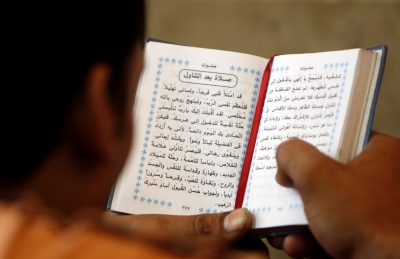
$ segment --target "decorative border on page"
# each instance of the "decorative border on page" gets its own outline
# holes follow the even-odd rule
[[[333,64],[333,63],[323,65],[325,69],[344,69],[343,72],[342,81],[338,97],[339,100],[337,104],[336,115],[335,113],[334,120],[331,135],[330,140],[327,151],[328,155],[331,152],[332,142],[336,128],[338,117],[340,111],[341,103],[343,96],[344,89],[346,85],[347,73],[347,68],[349,64],[348,62],[341,62],[340,65],[337,63]]]
[[[246,149],[247,149],[249,140],[250,138],[251,130],[257,102],[257,98],[256,98],[259,93],[260,88],[261,80],[259,77],[262,73],[253,69],[249,70],[248,68],[244,68],[244,69],[240,66],[234,67],[236,66],[231,66],[230,69],[232,71],[236,70],[239,72],[243,71],[245,73],[249,73],[255,76],[254,81],[255,81],[253,86],[254,88],[252,100],[252,104],[250,106],[251,108],[249,112],[247,128],[245,140],[245,144],[242,146]],[[239,168],[236,188],[238,189],[239,186],[242,173],[242,170],[245,158],[246,150],[243,150],[242,153],[243,157],[241,159],[241,163]],[[235,198],[233,202],[236,203],[237,194],[237,190],[235,193]]]
[[[166,205],[169,207],[173,206],[172,201],[167,201],[155,199],[149,197],[139,196],[140,189],[143,171],[144,163],[146,159],[147,150],[148,146],[149,136],[151,132],[153,118],[155,113],[154,110],[157,99],[160,78],[162,73],[163,61],[165,66],[170,63],[174,64],[185,65],[189,65],[189,60],[183,61],[182,59],[176,60],[175,58],[169,59],[167,56],[166,58],[160,57],[157,71],[155,76],[154,83],[154,88],[152,102],[150,106],[151,110],[150,108],[146,133],[146,137],[144,139],[145,143],[143,145],[142,155],[141,159],[140,168],[138,171],[139,176],[137,178],[135,193],[133,197],[134,200],[143,202],[152,203],[156,205],[160,204],[162,206]]]
[[[148,142],[152,127],[152,123],[154,119],[154,110],[158,95],[159,82],[161,81],[162,70],[165,65],[183,65],[187,66],[190,64],[189,60],[185,60],[165,57],[160,57],[157,67],[158,67],[154,80],[153,91],[153,96],[149,114],[146,135],[143,146],[140,167],[138,171],[137,181],[135,185],[137,187],[134,191],[133,199],[136,201],[151,203],[158,205],[172,207],[173,205],[172,201],[160,200],[156,198],[146,197],[139,194],[143,179],[142,174],[144,173],[143,169],[147,155]],[[254,88],[252,102],[250,106],[247,127],[248,129],[246,133],[244,148],[247,148],[253,122],[253,118],[255,113],[257,98],[261,82],[259,77],[262,73],[253,69],[232,66],[230,68],[231,71],[235,70],[239,72],[254,74]],[[218,211],[214,209],[200,207],[199,213],[217,213]],[[238,182],[237,186],[238,188],[241,176],[244,159],[244,157],[242,157],[239,171],[237,181]],[[244,156],[246,151],[243,151]]]

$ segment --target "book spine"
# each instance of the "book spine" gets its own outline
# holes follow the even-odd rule
[[[248,143],[248,148],[247,148],[242,170],[237,192],[235,204],[235,208],[241,208],[243,203],[247,183],[251,165],[252,159],[259,127],[262,113],[267,91],[273,59],[278,55],[273,55],[269,60],[264,72],[261,85],[256,108],[253,120],[253,123]]]

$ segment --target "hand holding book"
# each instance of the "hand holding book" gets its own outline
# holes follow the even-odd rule
[[[277,177],[278,182],[284,186],[297,188],[303,200],[310,230],[317,241],[332,258],[399,258],[400,252],[398,245],[400,241],[400,225],[398,219],[400,215],[400,192],[398,186],[400,182],[400,160],[398,159],[400,150],[400,140],[383,134],[373,133],[368,145],[362,153],[346,164],[342,164],[322,154],[314,147],[300,140],[290,140],[279,146],[277,153],[278,172]],[[275,247],[283,249],[291,256],[295,258],[308,257],[322,251],[307,235],[293,235],[279,240],[270,240]]]

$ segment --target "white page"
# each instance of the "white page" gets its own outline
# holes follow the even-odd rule
[[[226,211],[234,208],[237,186],[245,153],[262,76],[268,60],[250,55],[152,42],[147,45],[145,57],[145,69],[140,82],[135,106],[133,147],[125,169],[116,186],[111,209],[134,214],[155,213],[183,215]]]
[[[303,202],[295,189],[281,187],[275,182],[276,169],[276,162],[275,155],[277,146],[285,140],[295,137],[302,139],[316,146],[323,152],[332,157],[336,157],[342,129],[345,118],[359,52],[359,49],[334,52],[278,56],[274,60],[265,103],[259,130],[243,206],[248,208],[253,214],[255,218],[255,228],[262,228],[289,225],[307,224],[303,209]]]

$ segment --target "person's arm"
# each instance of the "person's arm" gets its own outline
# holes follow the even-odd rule
[[[228,247],[218,249],[213,245],[199,247],[195,250],[184,250],[185,246],[191,240],[187,240],[180,247],[163,244],[146,239],[138,233],[134,234],[111,229],[101,224],[98,220],[98,211],[89,209],[78,213],[70,218],[63,218],[59,213],[53,214],[54,210],[48,210],[30,197],[25,197],[17,201],[10,202],[0,200],[0,258],[103,258],[166,258],[170,259],[179,258],[254,258],[266,259],[270,257],[266,254],[244,251]],[[157,232],[163,232],[162,228]],[[175,234],[179,237],[180,233]]]
[[[108,211],[104,216],[104,222],[107,224],[140,236],[147,239],[188,251],[196,251],[205,247],[223,250],[231,247],[239,243],[239,246],[244,243],[249,244],[258,251],[268,252],[267,248],[261,240],[253,240],[246,242],[249,240],[242,240],[246,235],[252,224],[252,217],[247,209],[238,209],[230,212],[211,214],[202,214],[190,216],[179,216],[152,214],[153,215],[122,215]]]
[[[296,188],[302,197],[310,230],[317,242],[311,236],[299,235],[290,235],[279,240],[271,240],[275,247],[281,246],[290,256],[308,256],[314,252],[319,251],[317,243],[331,256],[335,258],[400,258],[400,139],[381,134],[374,133],[371,138],[369,144],[361,154],[345,165],[337,162],[321,153],[314,147],[298,139],[289,140],[278,147],[277,154],[278,171],[276,177],[277,181],[283,186]]]

